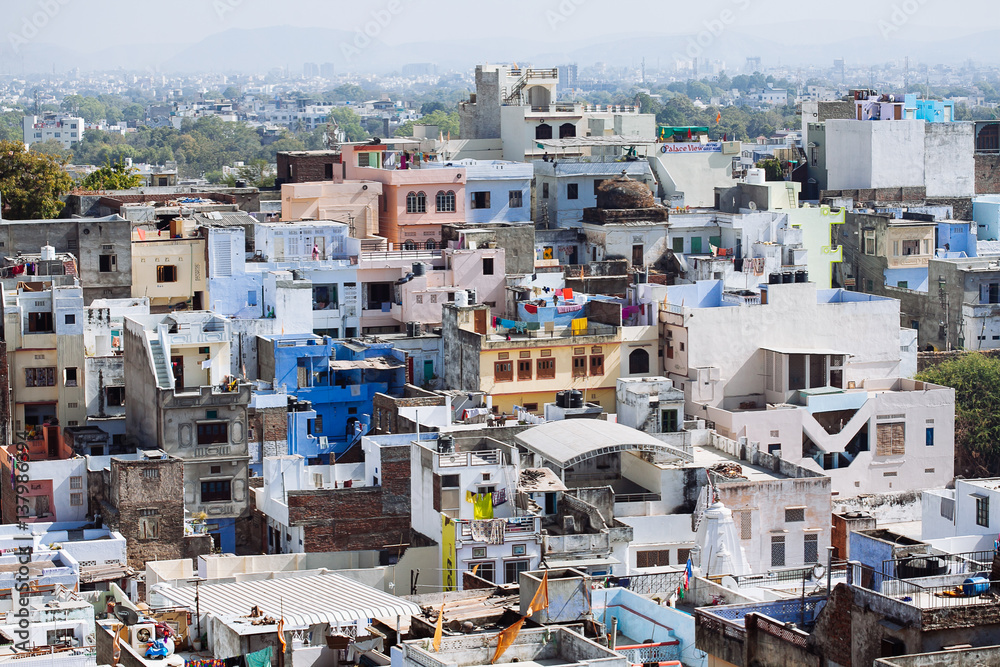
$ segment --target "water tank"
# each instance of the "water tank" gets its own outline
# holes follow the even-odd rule
[[[560,391],[556,393],[556,406],[560,408],[564,408],[568,407],[568,402],[567,391]]]
[[[478,303],[478,295],[476,289],[470,289],[466,290],[468,297],[468,305],[474,305]]]
[[[808,272],[805,270],[797,270],[795,273],[794,283],[804,283],[808,282]]]
[[[46,245],[41,247],[41,261],[48,261],[55,260],[56,256],[55,249],[52,245]]]
[[[454,305],[460,308],[468,306],[468,293],[464,290],[459,290],[454,293]]]
[[[752,168],[747,171],[746,183],[756,185],[764,185],[766,181],[765,170],[758,168]]]
[[[406,330],[406,335],[409,337],[414,337],[421,336],[423,332],[423,326],[421,322],[410,321],[405,324]]]
[[[582,408],[584,405],[582,392],[578,390],[573,390],[569,392],[569,408]]]
[[[792,283],[794,282],[794,274],[791,272],[783,272],[781,275],[781,282],[785,284]]]
[[[294,281],[304,280],[304,272],[298,269],[291,270],[292,276]]]
[[[777,272],[773,272],[769,274],[768,284],[781,284],[781,274]]]
[[[990,587],[988,578],[979,576],[965,579],[962,586],[963,595],[967,597],[977,596],[988,591]]]
[[[446,454],[454,453],[454,438],[449,435],[439,435],[437,441],[437,453]]]
[[[412,274],[417,277],[425,275],[426,271],[426,264],[422,262],[415,262],[412,266]]]

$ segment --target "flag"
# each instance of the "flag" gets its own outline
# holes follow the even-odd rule
[[[716,122],[717,124],[721,122],[721,110],[717,115]]]
[[[518,635],[526,617],[522,618],[507,628],[500,632],[497,636],[498,643],[494,654],[490,664],[494,664],[513,643]]]
[[[693,576],[693,566],[690,555],[687,560],[685,571],[685,582],[684,587],[686,591],[689,587],[689,583]]]
[[[284,620],[283,615],[278,622],[277,626],[277,630],[278,640],[280,642],[282,655],[286,652],[287,646],[283,631],[284,627]]]
[[[445,604],[443,603],[440,610],[435,629],[433,640],[433,647],[436,653],[440,651],[443,629],[443,617]]]
[[[727,133],[724,133],[723,139],[724,143],[726,141],[728,141],[727,136],[728,136]]]
[[[137,228],[137,234],[140,241],[145,241],[146,239],[146,234],[145,230],[141,228]]]
[[[530,603],[527,610],[526,617],[530,617],[535,611],[540,611],[548,608],[549,604],[548,581],[548,569],[544,574],[540,585]]]

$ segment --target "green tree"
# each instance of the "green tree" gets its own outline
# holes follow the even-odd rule
[[[784,181],[784,173],[780,161],[774,158],[766,158],[757,162],[756,166],[765,170],[765,177],[767,181]]]
[[[448,111],[449,107],[442,102],[438,101],[432,101],[430,102],[426,102],[421,105],[420,111],[421,115],[428,115],[436,111]]]
[[[275,176],[274,171],[266,160],[260,159],[245,161],[244,166],[237,168],[237,175],[226,177],[225,181],[231,180],[234,186],[237,180],[244,181],[251,187],[270,187],[274,185],[275,181]]]
[[[400,125],[395,132],[395,136],[402,137],[408,137],[413,136],[413,129],[415,125],[437,125],[440,133],[447,138],[450,135],[452,139],[459,138],[460,126],[460,121],[458,111],[449,112],[438,110],[426,115],[415,121],[408,121]]]
[[[91,191],[116,190],[123,190],[143,185],[144,179],[135,168],[126,166],[125,162],[120,160],[113,163],[109,162],[81,180],[79,184],[79,188]]]
[[[369,136],[361,125],[360,117],[351,109],[345,106],[333,108],[329,115],[330,122],[336,122],[339,127],[345,134],[348,141],[354,142],[366,140]]]
[[[30,150],[34,152],[47,154],[60,161],[65,162],[70,160],[72,156],[72,152],[65,148],[62,142],[55,138],[31,144]]]
[[[63,167],[65,162],[46,154],[27,150],[22,142],[0,142],[0,190],[5,216],[9,219],[44,219],[56,217],[64,207],[59,197],[68,192],[72,185],[72,179]]]
[[[229,86],[224,90],[222,94],[225,99],[230,100],[234,100],[238,99],[241,95],[239,87],[233,86]]]
[[[134,125],[145,119],[145,107],[140,104],[134,103],[125,107],[122,111],[123,120],[133,125]]]
[[[924,370],[915,377],[919,380],[953,388],[955,392],[956,407],[955,424],[955,452],[956,462],[955,473],[971,478],[996,476],[1000,471],[1000,412],[996,407],[1000,398],[1000,359],[989,357],[980,353],[970,353]]]

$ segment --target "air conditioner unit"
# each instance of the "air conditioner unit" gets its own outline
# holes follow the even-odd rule
[[[156,639],[154,624],[137,624],[129,627],[131,645],[138,655],[144,657],[149,643]]]

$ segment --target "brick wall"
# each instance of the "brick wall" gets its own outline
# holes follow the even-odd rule
[[[397,398],[385,394],[377,393],[373,398],[373,417],[372,426],[375,434],[390,434],[416,432],[411,419],[400,419],[398,410],[402,407],[418,407],[441,406],[445,405],[445,398],[441,396],[404,398]]]
[[[287,407],[279,407],[252,409],[248,410],[248,426],[252,429],[251,446],[255,443],[262,456],[279,456],[287,454]]]
[[[314,153],[288,153],[278,152],[277,157],[277,175],[278,183],[297,183],[322,181],[343,182],[343,167],[340,161],[340,155],[324,151],[319,151]],[[327,165],[332,165],[333,178],[329,177]]]
[[[918,352],[917,360],[918,364],[918,373],[922,371],[945,362],[957,359],[968,354],[981,354],[988,357],[995,357],[1000,356],[1000,348],[993,350],[974,351],[964,350],[957,350],[937,352]]]
[[[982,154],[978,153],[974,155],[975,165],[975,190],[977,194],[993,194],[1000,193],[1000,154]]]
[[[853,667],[852,656],[852,624],[851,615],[853,604],[853,590],[847,585],[842,583],[836,585],[818,619],[814,629],[813,636],[823,656],[829,661],[845,667]]]
[[[410,446],[382,448],[381,474],[382,486],[331,489],[288,492],[289,525],[305,527],[304,547],[306,552],[365,550],[381,550],[385,545],[410,542]]]

